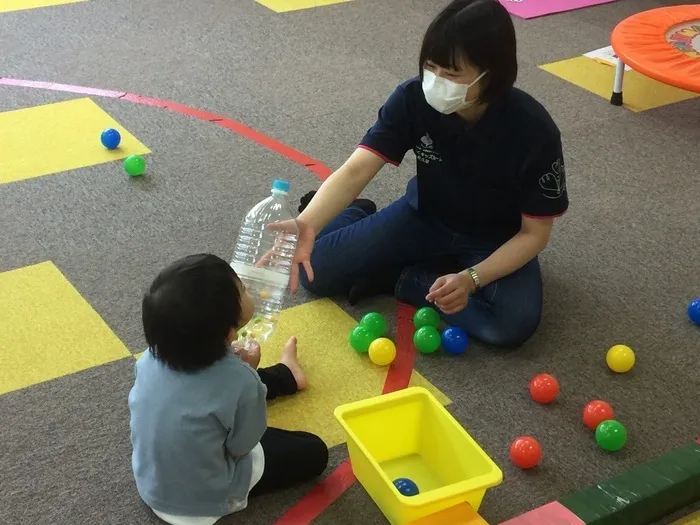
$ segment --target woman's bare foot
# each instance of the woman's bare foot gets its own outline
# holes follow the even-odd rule
[[[280,362],[290,369],[297,384],[298,390],[303,390],[307,388],[308,382],[299,362],[297,355],[297,341],[296,337],[291,337],[284,346],[280,360]]]

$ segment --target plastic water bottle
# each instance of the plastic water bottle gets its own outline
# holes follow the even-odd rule
[[[298,232],[295,225],[293,232],[279,232],[268,229],[268,225],[295,218],[287,199],[290,186],[288,182],[281,180],[275,180],[272,186],[271,195],[257,204],[248,212],[243,221],[234,250],[231,265],[247,288],[254,301],[256,309],[253,318],[244,329],[239,332],[239,338],[252,339],[260,343],[268,339],[274,330],[286,297],[293,260],[295,254]]]

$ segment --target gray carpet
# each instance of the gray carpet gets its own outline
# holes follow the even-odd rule
[[[442,356],[418,357],[416,368],[455,401],[450,410],[504,470],[505,483],[488,493],[481,512],[493,524],[617,473],[700,437],[698,406],[700,332],[685,319],[686,302],[700,294],[700,259],[698,154],[700,103],[697,99],[637,114],[610,106],[609,102],[538,69],[537,65],[566,58],[606,45],[614,23],[637,11],[673,3],[654,0],[623,0],[603,6],[529,21],[516,20],[521,58],[520,85],[546,104],[563,132],[571,204],[542,259],[546,290],[544,321],[535,337],[519,351],[503,353],[475,344],[459,361]],[[421,33],[445,0],[361,0],[279,16],[251,0],[94,1],[0,15],[0,75],[113,89],[177,101],[237,119],[336,168],[350,153],[395,85],[414,73]],[[228,258],[242,214],[267,191],[270,178],[283,175],[292,182],[294,199],[319,183],[308,171],[224,129],[170,112],[103,98],[97,102],[151,148],[148,178],[126,182],[118,162],[0,186],[0,272],[52,259],[133,353],[144,349],[139,312],[141,292],[160,268],[183,254],[207,250]],[[158,524],[140,501],[131,478],[126,396],[133,379],[133,360],[127,359],[0,396],[0,523],[9,525]],[[597,397],[612,401],[630,433],[629,446],[615,455],[602,454],[580,422],[581,406]],[[356,484],[313,523],[328,525],[385,523],[362,488]],[[220,523],[271,524],[310,489],[308,485],[256,500],[248,511]],[[509,442],[518,434],[536,434],[545,449],[545,461],[536,472],[519,472],[507,460]],[[399,169],[385,169],[365,193],[383,205],[400,195],[415,166],[411,158]],[[545,370],[558,375],[564,393],[556,406],[544,408],[529,402],[525,386],[532,375]],[[73,98],[69,95],[28,89],[1,87],[0,111]],[[621,341],[637,350],[638,364],[630,374],[612,377],[603,364],[604,350]],[[355,309],[342,305],[355,318],[373,307],[393,316],[393,302],[382,300]],[[331,451],[334,466],[347,456],[343,445]]]

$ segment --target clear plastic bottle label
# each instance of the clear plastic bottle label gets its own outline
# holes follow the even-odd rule
[[[259,281],[283,287],[287,286],[289,282],[289,275],[278,272],[267,268],[252,266],[234,262],[230,265],[240,278]]]

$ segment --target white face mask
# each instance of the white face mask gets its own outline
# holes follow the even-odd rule
[[[438,76],[428,70],[424,70],[422,87],[428,104],[438,111],[444,114],[450,114],[455,112],[472,106],[475,102],[474,100],[466,100],[466,96],[469,89],[477,83],[488,71],[482,72],[475,80],[468,84],[459,84]]]

